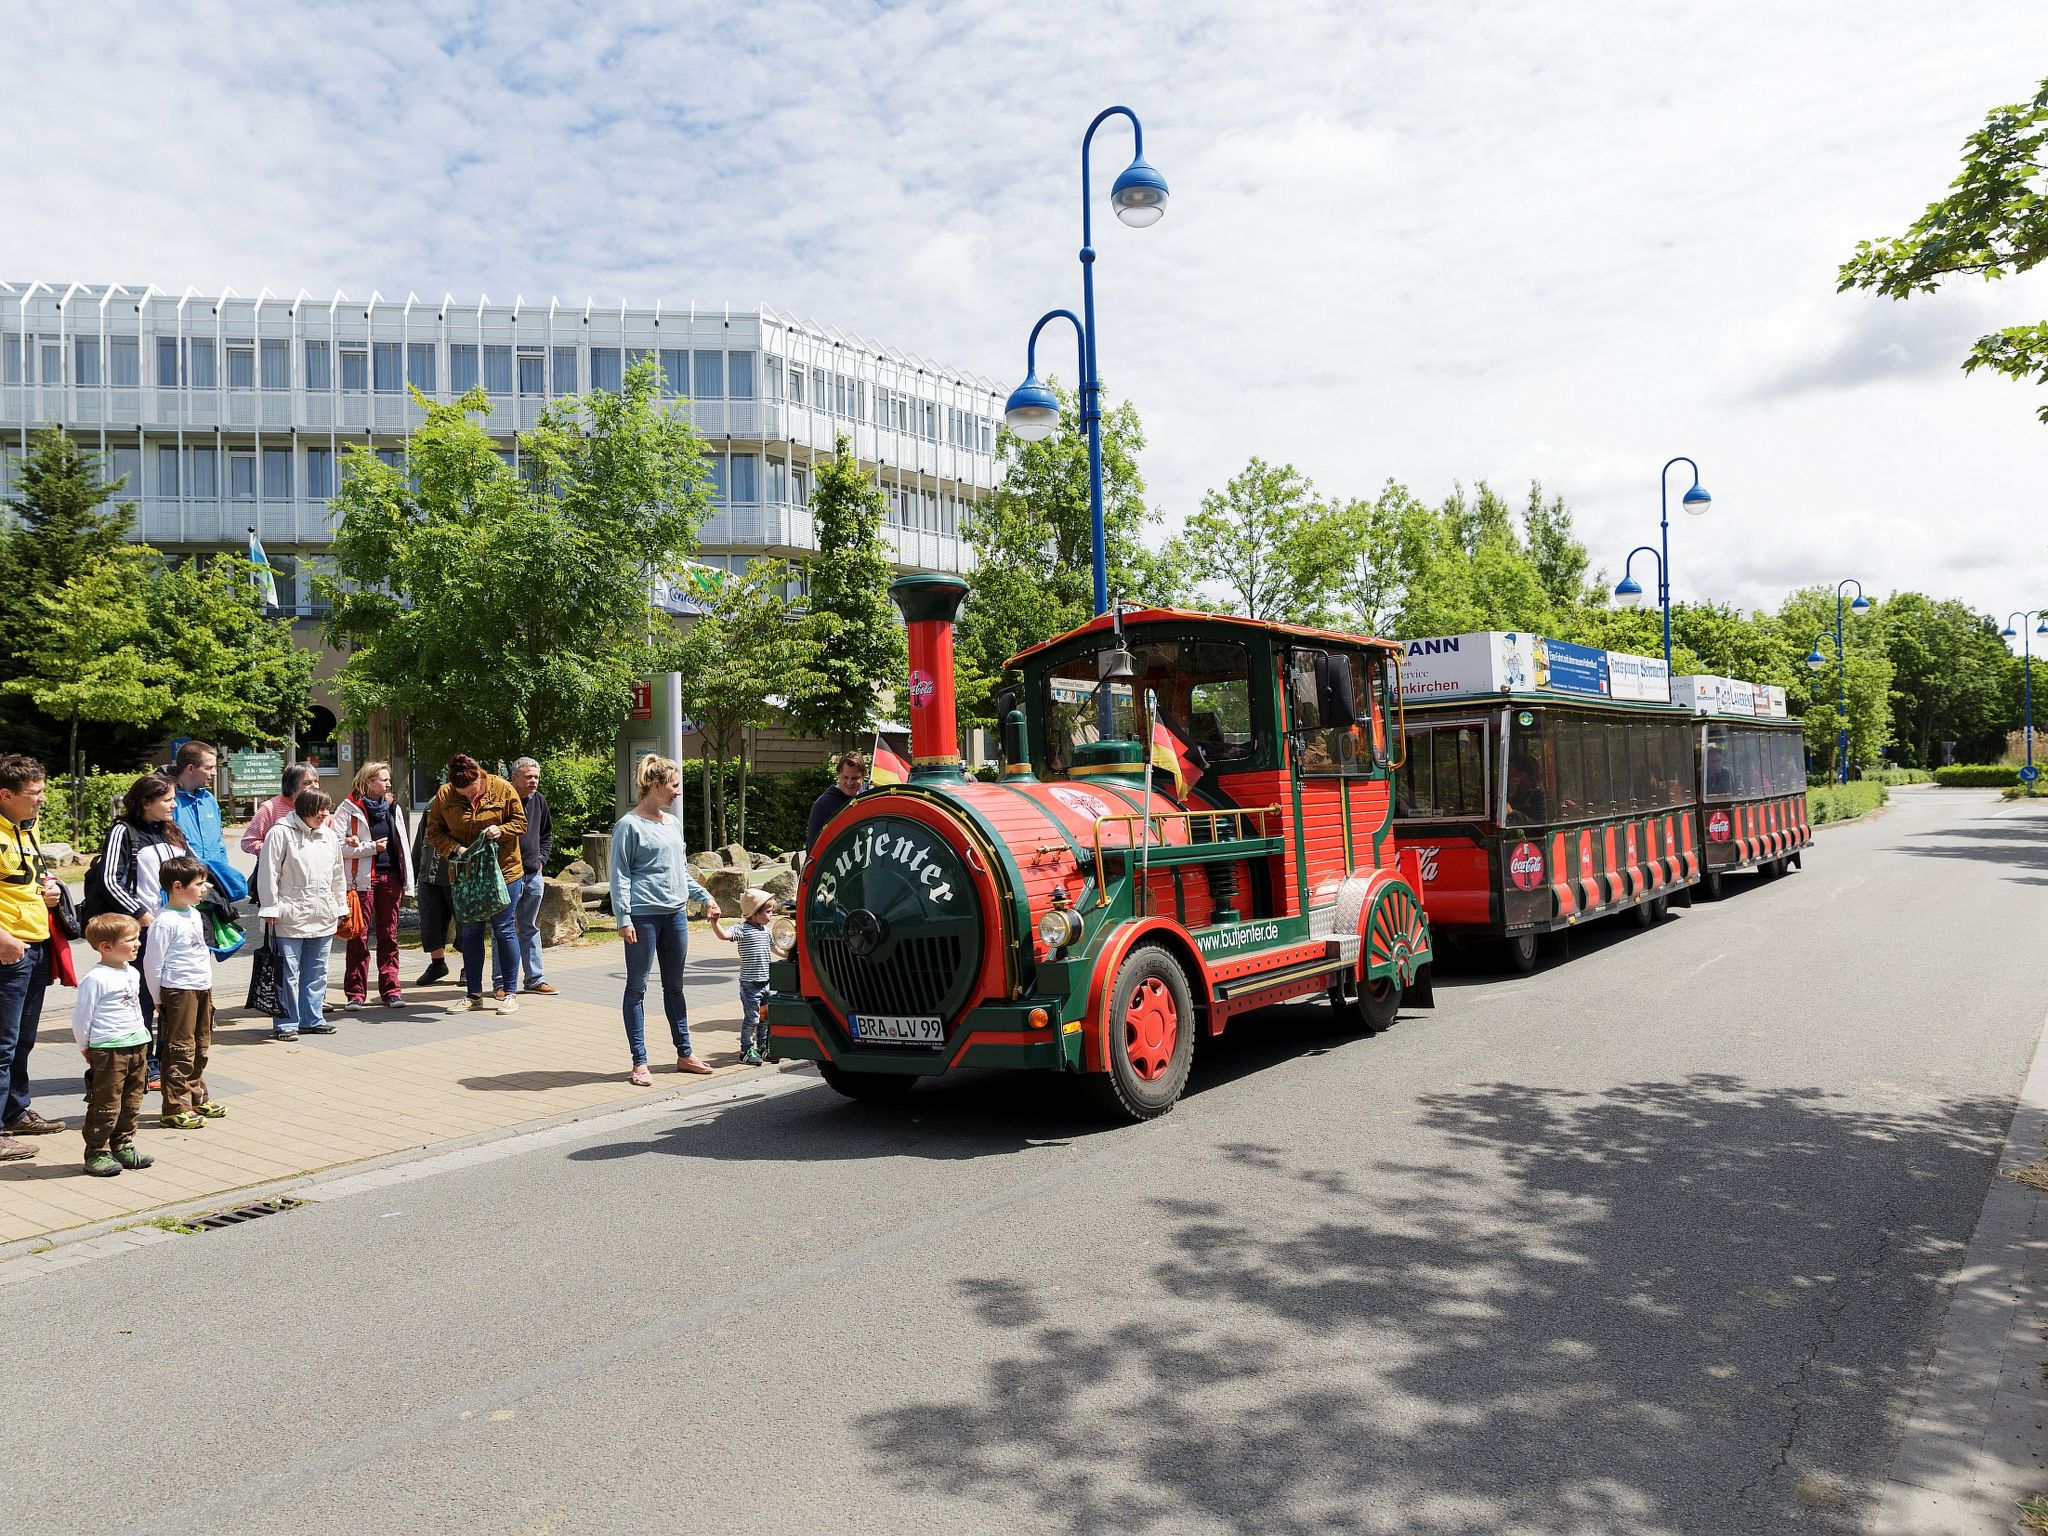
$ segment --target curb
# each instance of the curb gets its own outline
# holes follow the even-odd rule
[[[2048,1199],[2008,1176],[2048,1157],[2048,1023],[2044,1023],[1994,1176],[1942,1322],[1940,1338],[1914,1396],[1869,1532],[1871,1536],[2004,1536],[2015,1529],[2018,1500],[2048,1490],[2048,1437],[2040,1429],[2048,1399],[2041,1321],[2048,1298]]]

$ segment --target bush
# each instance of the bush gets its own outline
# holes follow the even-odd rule
[[[610,755],[564,755],[549,757],[541,762],[541,786],[554,817],[554,853],[548,873],[555,874],[580,855],[585,832],[608,830],[617,818],[615,763]]]
[[[89,773],[80,783],[80,791],[74,802],[70,775],[54,775],[47,781],[45,803],[38,817],[37,830],[42,842],[68,842],[83,859],[102,848],[119,800],[140,775],[140,770],[116,773]],[[72,816],[75,802],[80,822],[74,827]]]
[[[1927,770],[1904,768],[1887,768],[1866,776],[1881,784],[1891,787],[1934,782],[1934,775]]]
[[[2018,767],[2008,764],[1972,764],[1942,767],[1934,771],[1934,783],[1948,787],[1990,787],[2001,788],[2018,783]]]
[[[2044,788],[2038,783],[2032,786],[2018,783],[2003,787],[2001,794],[2002,800],[2017,800],[2025,798],[2037,798],[2048,797],[2048,788]]]
[[[1850,819],[1870,812],[1888,799],[1888,792],[1882,783],[1869,779],[1853,781],[1846,785],[1835,785],[1810,789],[1808,793],[1808,819],[1814,825]]]

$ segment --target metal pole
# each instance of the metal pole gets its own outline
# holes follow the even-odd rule
[[[1674,459],[1666,464],[1660,476],[1660,531],[1659,598],[1662,614],[1662,630],[1663,652],[1668,677],[1671,671],[1672,649],[1668,547],[1668,470]]]
[[[1097,114],[1084,135],[1081,156],[1083,219],[1083,239],[1079,257],[1083,272],[1084,299],[1082,332],[1084,364],[1080,404],[1083,424],[1088,437],[1093,568],[1094,612],[1099,615],[1108,610],[1105,522],[1099,399],[1100,387],[1093,278],[1092,215],[1090,200],[1089,152],[1096,129],[1109,118],[1120,115],[1129,119],[1133,128],[1136,155],[1142,156],[1142,129],[1135,114],[1125,107],[1113,106]]]
[[[1838,583],[1836,632],[1838,667],[1838,730],[1837,753],[1838,782],[1845,784],[1848,780],[1849,731],[1847,724],[1846,697],[1846,658],[1842,606],[1842,588]]]

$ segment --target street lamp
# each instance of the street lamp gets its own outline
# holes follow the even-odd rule
[[[1837,776],[1839,782],[1846,784],[1848,780],[1849,733],[1846,702],[1846,653],[1843,619],[1843,600],[1846,588],[1854,586],[1858,595],[1849,605],[1849,611],[1859,617],[1868,613],[1873,606],[1864,595],[1860,583],[1853,578],[1848,578],[1837,584],[1837,615],[1835,629],[1835,651],[1839,671],[1838,698]],[[1805,659],[1809,668],[1817,672],[1826,666],[1827,658],[1820,650],[1821,641],[1826,638],[1824,632],[1817,636],[1813,647]]]
[[[1081,157],[1082,229],[1083,318],[1076,319],[1069,310],[1055,310],[1041,318],[1033,330],[1027,353],[1027,379],[1008,397],[1004,422],[1020,439],[1036,442],[1058,429],[1058,397],[1036,377],[1035,342],[1046,321],[1062,315],[1074,323],[1079,334],[1081,419],[1088,438],[1090,480],[1094,610],[1098,615],[1108,610],[1100,420],[1100,385],[1097,355],[1089,159],[1094,133],[1113,115],[1128,118],[1134,133],[1134,158],[1113,183],[1110,202],[1119,219],[1129,227],[1144,228],[1160,220],[1170,196],[1165,178],[1143,157],[1142,127],[1135,113],[1125,106],[1113,106],[1096,115],[1084,135]]]
[[[2027,773],[2023,776],[2030,792],[2035,776],[2033,770],[2033,731],[2031,707],[2031,674],[2030,641],[2024,626],[2026,618],[2036,618],[2040,621],[2033,633],[2048,637],[2048,617],[2040,610],[2019,611],[2009,616],[2002,639],[2021,638],[2023,647],[2024,705],[2024,729]]]
[[[1639,607],[1644,600],[1644,589],[1630,574],[1635,553],[1648,553],[1657,563],[1657,598],[1662,611],[1663,653],[1668,675],[1671,667],[1672,646],[1671,635],[1670,586],[1668,578],[1668,470],[1681,461],[1692,469],[1694,483],[1682,495],[1682,506],[1686,512],[1699,515],[1709,511],[1712,496],[1700,485],[1698,466],[1690,457],[1678,456],[1666,462],[1660,475],[1660,546],[1643,545],[1631,550],[1625,562],[1624,575],[1612,594],[1617,605],[1630,608]]]

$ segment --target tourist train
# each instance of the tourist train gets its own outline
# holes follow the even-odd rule
[[[1186,1086],[1196,1041],[1278,1002],[1320,998],[1362,1033],[1387,1027],[1405,1005],[1432,1007],[1436,932],[1496,943],[1518,965],[1580,922],[1628,910],[1651,922],[1705,879],[1793,864],[1810,833],[1786,799],[1798,740],[1779,694],[1723,679],[1687,679],[1678,703],[1662,663],[1507,634],[1400,642],[1171,608],[1116,609],[1011,658],[1022,695],[1003,701],[1001,777],[987,782],[963,774],[957,739],[951,631],[966,585],[954,575],[918,574],[891,585],[908,627],[911,778],[858,796],[823,828],[776,934],[768,1014],[771,1058],[815,1060],[829,1085],[852,1098],[889,1098],[954,1067],[1016,1067],[1074,1074],[1109,1114],[1139,1120],[1168,1111]]]

